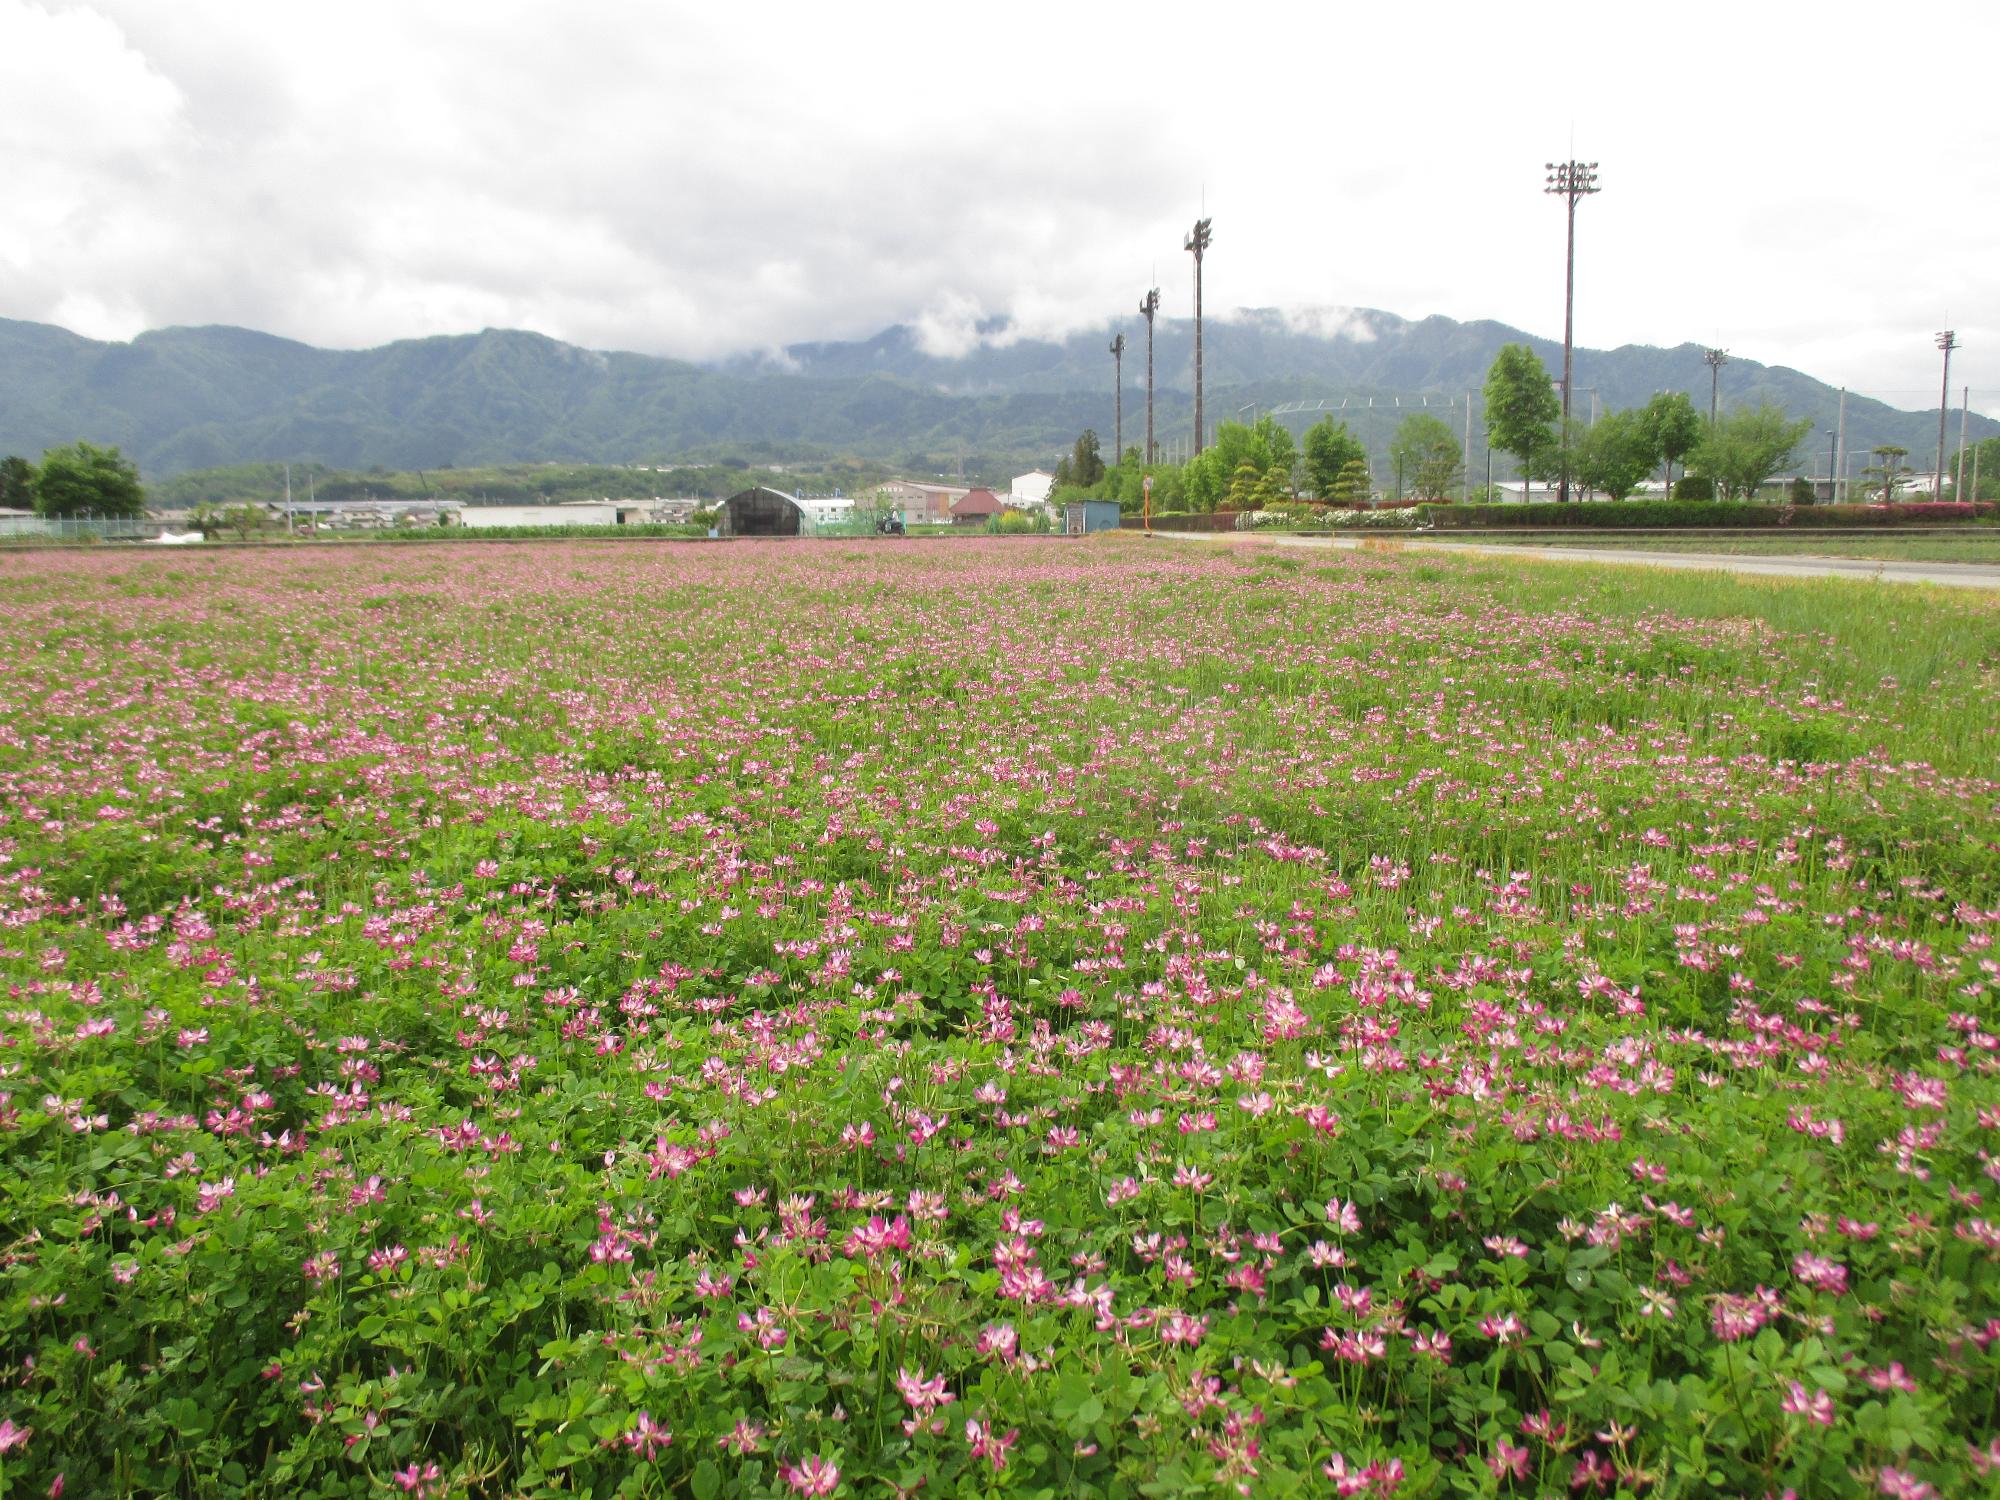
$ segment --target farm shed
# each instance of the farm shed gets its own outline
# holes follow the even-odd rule
[[[1116,502],[1105,500],[1066,501],[1064,531],[1067,535],[1081,535],[1104,531],[1116,531],[1120,525],[1120,507]]]
[[[806,522],[805,510],[798,497],[760,485],[728,497],[722,507],[720,533],[725,536],[797,536],[812,529]]]

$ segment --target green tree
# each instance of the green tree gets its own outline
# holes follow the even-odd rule
[[[1231,509],[1241,510],[1257,508],[1257,494],[1263,475],[1252,459],[1245,458],[1235,469],[1227,495],[1227,503]]]
[[[26,459],[16,455],[10,455],[0,460],[0,508],[25,510],[34,509],[35,467]]]
[[[1099,441],[1094,430],[1086,429],[1076,441],[1069,460],[1071,482],[1086,488],[1096,485],[1105,475],[1106,467],[1101,456]]]
[[[1968,445],[1964,458],[1965,494],[1962,498],[1969,500],[1989,500],[2000,498],[2000,437],[1990,437]]]
[[[1267,412],[1258,418],[1252,431],[1263,452],[1262,468],[1266,472],[1276,469],[1281,471],[1281,478],[1288,486],[1291,472],[1298,458],[1297,445],[1290,431]]]
[[[1692,451],[1699,442],[1707,424],[1685,392],[1662,392],[1656,394],[1641,412],[1641,420],[1657,461],[1664,461],[1666,468],[1665,480],[1668,493],[1672,490],[1674,464]]]
[[[1257,482],[1252,495],[1252,501],[1255,509],[1267,509],[1287,501],[1292,498],[1289,492],[1289,474],[1287,468],[1275,463],[1266,469]]]
[[[1489,371],[1483,390],[1486,428],[1489,444],[1516,457],[1525,480],[1535,472],[1538,454],[1544,467],[1557,447],[1554,425],[1562,411],[1545,366],[1527,345],[1510,344],[1503,347]]]
[[[1322,500],[1332,500],[1340,476],[1349,462],[1358,460],[1366,465],[1366,452],[1362,443],[1344,423],[1329,415],[1312,425],[1303,436],[1303,468],[1306,489]]]
[[[1181,467],[1187,509],[1194,512],[1211,512],[1218,508],[1229,487],[1232,470],[1224,467],[1222,450],[1210,446]]]
[[[1410,490],[1420,499],[1435,501],[1447,498],[1462,469],[1459,438],[1446,423],[1426,412],[1414,412],[1405,416],[1397,429],[1390,447],[1391,458],[1406,479]]]
[[[1881,486],[1881,498],[1884,504],[1893,502],[1895,488],[1903,478],[1913,472],[1910,467],[1899,462],[1908,453],[1907,449],[1897,445],[1885,444],[1871,449],[1879,462],[1863,469],[1864,485],[1871,480]]]
[[[1792,463],[1799,444],[1813,428],[1810,418],[1794,422],[1781,407],[1764,401],[1753,407],[1737,407],[1720,416],[1690,455],[1690,466],[1714,481],[1725,499],[1749,498],[1774,472]]]
[[[49,517],[70,517],[88,515],[114,517],[137,517],[144,514],[144,495],[137,468],[122,456],[116,447],[103,448],[83,441],[46,451],[34,488],[38,511]]]
[[[1598,490],[1616,500],[1626,499],[1657,463],[1658,453],[1648,428],[1646,410],[1627,410],[1609,413],[1579,435],[1572,452],[1572,471],[1577,483],[1587,490]]]
[[[1334,483],[1331,498],[1338,505],[1353,505],[1365,502],[1370,499],[1373,489],[1372,475],[1365,457],[1349,458]]]

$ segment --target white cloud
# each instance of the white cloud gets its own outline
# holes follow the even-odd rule
[[[0,157],[8,166],[0,228],[0,313],[116,336],[167,323],[236,322],[339,347],[490,325],[527,327],[584,344],[705,358],[911,323],[930,349],[1039,335],[1126,319],[1150,283],[1172,317],[1192,306],[1185,230],[1204,211],[1216,222],[1204,280],[1209,308],[1276,307],[1292,326],[1363,338],[1352,308],[1499,319],[1544,335],[1561,331],[1563,212],[1541,189],[1542,161],[1568,150],[1601,160],[1604,191],[1578,212],[1577,339],[1586,347],[1699,340],[1918,405],[1936,400],[1933,334],[1950,310],[1966,346],[1957,368],[2000,401],[2000,327],[2000,121],[1971,87],[1870,108],[1859,39],[1881,33],[1879,9],[1833,0],[1802,28],[1788,9],[1696,0],[1669,20],[1608,10],[1579,27],[1569,6],[1443,3],[1424,12],[1281,4],[1245,26],[1200,6],[1147,14],[1030,0],[1000,10],[884,2],[857,9],[772,0],[752,13],[682,0],[490,0],[476,8],[437,0],[0,0]],[[1893,23],[1900,36],[1948,35],[1967,58],[2000,43],[1994,8],[1961,0],[1914,0]]]

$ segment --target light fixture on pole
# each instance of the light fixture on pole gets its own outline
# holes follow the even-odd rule
[[[1149,290],[1142,299],[1139,309],[1147,324],[1146,381],[1146,435],[1145,462],[1150,467],[1156,459],[1154,416],[1154,325],[1160,302],[1160,290],[1156,287]]]
[[[1563,461],[1559,483],[1558,502],[1563,503],[1569,499],[1569,430],[1572,382],[1574,262],[1576,209],[1579,198],[1600,192],[1596,162],[1583,163],[1572,159],[1561,163],[1548,162],[1545,193],[1565,197],[1567,210],[1567,240],[1564,350],[1562,385],[1562,425]]]
[[[1933,501],[1941,501],[1948,404],[1948,389],[1951,354],[1958,344],[1954,330],[1945,330],[1935,335],[1935,342],[1943,355],[1943,374],[1941,388],[1938,430],[1937,456],[1933,479]]]
[[[1185,242],[1184,248],[1194,256],[1194,421],[1193,452],[1197,457],[1205,447],[1204,424],[1202,282],[1203,255],[1212,242],[1211,219],[1203,218],[1197,221]]]
[[[1126,346],[1125,336],[1121,331],[1115,336],[1108,349],[1114,359],[1115,406],[1114,429],[1114,465],[1122,462],[1123,451],[1122,436],[1122,356]]]
[[[1719,370],[1730,361],[1726,350],[1718,348],[1704,349],[1703,357],[1704,363],[1711,369],[1711,408],[1710,419],[1713,427],[1718,415],[1719,383]]]

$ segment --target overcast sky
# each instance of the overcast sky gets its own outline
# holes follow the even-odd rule
[[[1545,160],[1599,160],[1603,192],[1579,208],[1577,343],[1703,341],[1910,406],[1936,405],[1938,328],[1960,331],[1952,383],[2000,415],[2000,114],[1982,85],[2000,39],[2000,6],[1986,3],[1583,5],[1525,3],[1114,7],[1089,3],[684,5],[653,0],[95,0],[0,0],[0,313],[115,339],[165,324],[234,323],[338,347],[489,326],[527,327],[579,343],[700,359],[913,322],[940,352],[963,346],[979,318],[1007,313],[1027,332],[1060,332],[1131,312],[1155,275],[1170,316],[1192,310],[1185,231],[1205,206],[1214,221],[1207,306],[1378,307],[1407,316],[1487,317],[1561,337],[1564,210],[1542,192]]]

